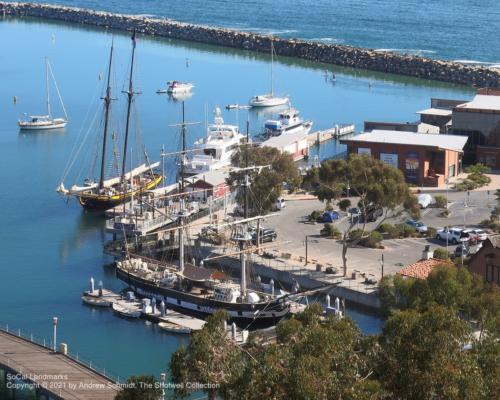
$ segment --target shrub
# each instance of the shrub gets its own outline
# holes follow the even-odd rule
[[[447,200],[445,196],[441,195],[437,195],[434,197],[435,203],[435,207],[440,208],[446,208],[447,206]]]
[[[321,236],[323,236],[338,239],[341,237],[341,233],[337,227],[330,223],[326,223],[323,228],[320,232]]]
[[[317,210],[314,210],[308,217],[308,221],[311,222],[316,222],[321,216],[321,212]]]
[[[381,233],[377,231],[372,231],[368,237],[362,240],[364,246],[372,248],[377,248],[379,247],[379,243],[383,240],[383,237]]]
[[[351,201],[348,199],[343,199],[339,201],[337,205],[338,206],[340,210],[345,211],[351,206]]]
[[[433,238],[435,237],[437,233],[437,229],[433,227],[428,227],[427,232],[424,234],[427,236]]]
[[[349,239],[353,241],[354,240],[356,240],[362,237],[363,233],[364,232],[360,229],[353,229],[349,234]]]
[[[327,202],[325,207],[325,211],[333,211],[334,209],[334,208],[331,203],[332,202]]]
[[[445,209],[438,215],[445,218],[449,216],[450,212],[449,209]]]
[[[399,236],[406,238],[409,237],[413,237],[418,235],[416,229],[409,225],[404,223],[400,223],[402,224],[397,224],[395,227],[399,233]]]
[[[392,239],[400,237],[400,233],[398,229],[393,225],[389,223],[383,223],[378,227],[378,231],[382,233],[387,233],[388,237]]]
[[[465,168],[465,172],[471,175],[483,175],[487,173],[491,172],[491,168],[481,163],[477,163],[477,164],[472,165]]]
[[[462,180],[462,182],[458,183],[456,183],[452,188],[458,191],[464,191],[473,190],[479,187],[479,184],[474,181],[467,178]]]
[[[437,259],[447,260],[451,258],[450,255],[450,253],[443,248],[436,248],[433,253],[433,257]]]

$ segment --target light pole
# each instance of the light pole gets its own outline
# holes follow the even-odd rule
[[[58,319],[57,317],[53,317],[53,351],[56,352],[57,346],[56,348],[57,338],[57,329]]]
[[[445,182],[446,184],[446,209],[448,209],[448,198],[449,182],[449,178],[446,178]]]
[[[307,266],[308,262],[308,235],[306,235],[305,238],[305,266]]]
[[[161,373],[160,378],[161,376],[162,392],[162,400],[165,400],[165,389],[166,373]]]

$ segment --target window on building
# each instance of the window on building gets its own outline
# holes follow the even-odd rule
[[[500,284],[500,267],[495,265],[487,264],[486,269],[486,281],[491,283],[492,282],[499,284]]]

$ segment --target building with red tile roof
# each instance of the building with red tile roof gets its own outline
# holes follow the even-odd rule
[[[448,265],[454,265],[449,261],[443,260],[441,259],[432,258],[428,259],[423,259],[414,263],[403,268],[399,271],[397,273],[402,276],[407,277],[421,279],[426,279],[431,272],[436,266],[445,264]]]

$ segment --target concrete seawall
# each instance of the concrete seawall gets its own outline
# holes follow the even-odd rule
[[[293,57],[314,61],[387,73],[391,73],[476,87],[500,87],[500,71],[481,67],[469,66],[454,62],[435,60],[422,57],[375,51],[347,46],[325,44],[303,40],[274,38],[274,44],[277,55]],[[183,23],[166,19],[152,18],[140,16],[118,14],[64,6],[28,3],[0,2],[0,15],[16,17],[34,17],[129,31],[134,29],[142,34],[236,48],[265,53],[270,52],[270,37],[262,35],[221,28]]]

